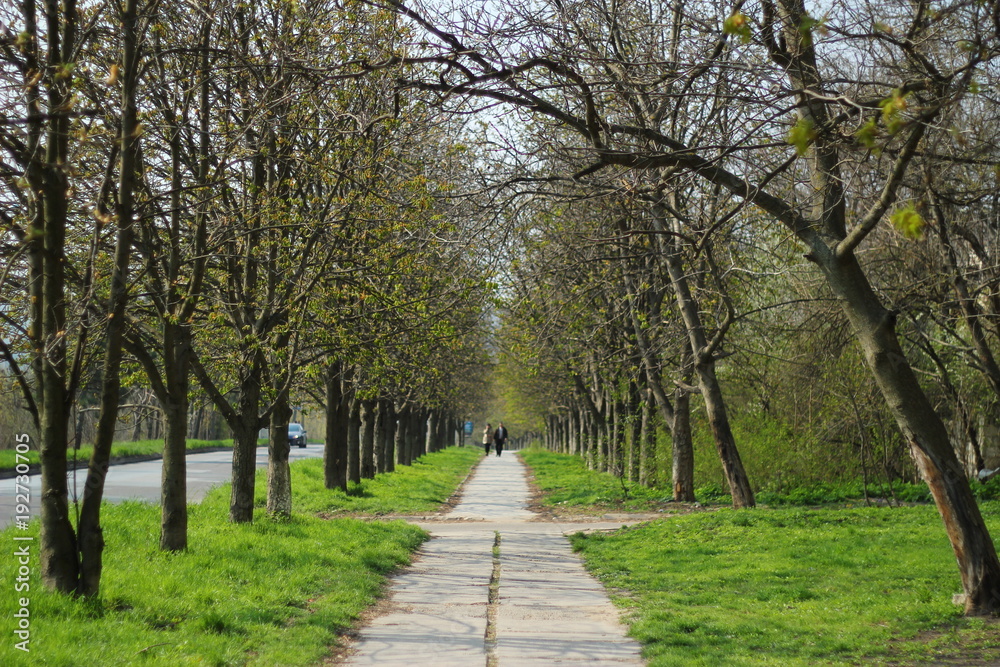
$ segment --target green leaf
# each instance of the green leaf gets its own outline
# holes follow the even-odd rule
[[[894,89],[890,97],[886,98],[879,103],[882,112],[882,116],[887,128],[888,132],[893,135],[897,133],[903,126],[905,122],[902,112],[906,110],[908,106],[906,95],[902,94],[898,89]]]
[[[870,150],[876,149],[876,140],[879,134],[879,129],[875,120],[871,119],[864,125],[860,129],[855,132],[855,137],[860,144]]]
[[[741,41],[745,44],[751,41],[752,35],[749,24],[749,18],[745,15],[741,13],[736,13],[728,17],[724,22],[723,29],[724,33],[740,37]]]
[[[891,223],[907,238],[913,240],[921,240],[923,237],[923,231],[925,226],[925,222],[923,218],[916,210],[912,203],[907,206],[898,210],[890,216]]]
[[[813,121],[807,118],[800,118],[796,124],[790,129],[787,139],[788,143],[794,147],[799,156],[804,156],[807,152],[810,145],[815,139],[817,135]]]

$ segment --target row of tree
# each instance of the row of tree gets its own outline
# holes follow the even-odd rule
[[[991,613],[1000,608],[1000,564],[956,448],[974,470],[982,464],[975,431],[979,413],[995,419],[998,324],[996,66],[1000,50],[1000,5],[994,2],[885,2],[827,7],[823,17],[801,0],[768,0],[724,6],[701,2],[554,2],[494,3],[459,12],[387,2],[420,29],[421,60],[438,65],[435,78],[414,71],[403,83],[452,104],[456,98],[503,106],[525,121],[522,131],[510,138],[506,172],[525,195],[518,210],[526,237],[524,256],[513,278],[509,346],[518,362],[539,361],[534,388],[549,408],[549,431],[565,446],[641,478],[650,435],[648,412],[654,405],[674,438],[674,488],[677,498],[691,498],[690,396],[698,394],[735,506],[752,507],[755,493],[739,451],[721,369],[751,358],[727,373],[753,390],[761,412],[789,416],[776,399],[818,383],[820,398],[844,390],[837,404],[852,403],[859,441],[873,459],[868,398],[829,363],[853,358],[866,364],[900,440],[934,496],[958,561],[969,613]],[[955,448],[943,412],[954,415],[961,446]],[[793,389],[780,388],[792,372],[803,378]],[[815,407],[812,392],[791,402]]]
[[[0,345],[5,381],[17,389],[35,427],[42,465],[41,578],[51,589],[91,596],[98,594],[104,543],[99,516],[104,483],[124,390],[147,387],[163,416],[162,550],[187,547],[186,450],[192,394],[202,392],[225,421],[234,438],[230,520],[253,521],[256,448],[260,429],[269,431],[267,511],[278,518],[291,514],[287,427],[296,402],[313,397],[327,412],[326,483],[333,489],[406,463],[447,439],[459,417],[471,411],[483,392],[468,376],[486,361],[484,313],[489,295],[488,272],[469,243],[478,214],[447,198],[455,180],[465,178],[464,149],[453,141],[456,124],[398,89],[382,62],[406,34],[394,13],[351,2],[165,3],[154,0],[84,3],[29,0],[0,10],[2,193]],[[71,521],[65,474],[76,414],[96,408],[99,417],[78,524]]]

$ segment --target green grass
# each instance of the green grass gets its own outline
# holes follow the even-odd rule
[[[409,466],[400,466],[392,473],[380,474],[371,480],[362,480],[360,484],[350,484],[347,493],[337,490],[325,490],[322,459],[303,460],[292,464],[293,476],[292,482],[293,504],[300,511],[330,515],[363,513],[373,515],[435,512],[454,492],[457,487],[467,476],[472,467],[483,455],[480,449],[472,447],[454,447],[425,455]],[[265,505],[266,489],[264,476],[258,476],[255,504],[260,507]]]
[[[833,484],[815,483],[794,488],[777,491],[766,489],[757,492],[757,500],[759,504],[774,505],[813,505],[843,503],[859,504],[865,502],[865,487],[861,481],[852,481]],[[890,485],[883,483],[868,484],[867,495],[869,499],[879,498],[889,501],[904,503],[928,503],[933,501],[929,488],[923,483],[910,483],[897,480]],[[983,483],[976,480],[969,480],[974,495],[981,500],[1000,500],[1000,476]]]
[[[727,510],[677,517],[607,535],[573,536],[574,547],[582,553],[589,567],[611,590],[620,592],[616,601],[626,608],[630,634],[642,642],[651,665],[779,665],[783,666],[875,664],[916,664],[950,652],[956,656],[1000,658],[1000,641],[987,621],[964,619],[950,597],[961,590],[955,559],[934,508],[925,506],[907,508]],[[1000,505],[991,502],[985,507],[992,530],[1000,531]]]
[[[631,482],[621,480],[610,474],[588,470],[582,457],[533,448],[522,452],[524,459],[536,474],[536,485],[546,494],[545,503],[552,507],[597,513],[612,510],[651,511],[668,510],[674,507],[670,488],[647,488]],[[757,490],[756,497],[758,504],[773,506],[839,504],[853,506],[865,504],[864,486],[860,481],[832,483],[814,483],[792,488]],[[891,489],[885,484],[869,484],[867,493],[870,499],[881,498],[896,503],[928,503],[932,500],[927,485],[895,481]],[[731,499],[728,491],[713,482],[695,489],[696,500],[705,505],[730,505]],[[1000,500],[1000,475],[983,484],[975,480],[970,482],[974,495],[981,500]]]
[[[1000,639],[995,622],[962,618],[961,609],[950,601],[961,589],[955,558],[938,515],[931,504],[908,507],[792,508],[741,510],[720,509],[673,517],[611,534],[574,535],[573,544],[624,609],[631,635],[641,641],[652,666],[786,666],[895,664],[1000,664]],[[531,449],[523,453],[550,505],[600,513],[612,507],[643,509],[669,506],[662,494],[629,488],[633,500],[625,501],[618,481],[609,475],[587,470],[580,458]],[[840,487],[790,491],[782,502],[843,502]],[[1000,502],[984,502],[981,507],[994,535],[1000,534]],[[728,501],[728,496],[707,490],[699,499]],[[942,658],[957,658],[959,662],[933,663]]]
[[[545,504],[552,507],[577,508],[597,513],[613,509],[634,511],[660,508],[672,498],[669,490],[648,488],[619,479],[610,474],[589,470],[580,456],[561,454],[532,447],[519,453],[535,475],[535,483],[545,494]]]
[[[163,439],[129,442],[113,443],[112,448],[112,457],[121,457],[141,455],[162,454],[163,448]],[[232,439],[208,441],[188,439],[187,443],[187,450],[209,448],[232,448]],[[0,450],[0,469],[14,469],[16,464],[25,462],[23,458],[18,459],[15,450]],[[85,462],[89,461],[93,450],[92,446],[87,445],[77,450],[75,456],[77,460]],[[34,442],[31,450],[24,455],[28,457],[28,464],[39,463],[39,454]],[[68,457],[72,458],[73,454],[71,449]]]
[[[226,519],[230,489],[226,484],[212,491],[201,504],[189,507],[189,551],[172,555],[158,552],[160,508],[142,503],[106,504],[103,511],[104,534],[107,542],[100,600],[95,602],[78,600],[44,591],[38,579],[37,521],[26,532],[0,531],[0,542],[13,546],[13,535],[35,535],[29,593],[31,618],[31,654],[14,650],[12,635],[0,646],[0,664],[7,666],[152,665],[312,665],[324,657],[337,638],[379,594],[387,574],[409,561],[410,553],[427,538],[423,530],[400,521],[376,522],[350,518],[323,519],[311,514],[315,508],[336,506],[338,501],[322,501],[319,496],[339,496],[307,481],[312,460],[292,464],[296,512],[290,522],[273,522],[258,509],[253,525],[232,525]],[[381,511],[406,512],[418,507],[435,510],[434,498],[448,497],[478,458],[444,450],[396,473],[406,483],[390,483],[391,474],[362,486],[364,506]],[[0,616],[13,620],[17,595],[13,594],[16,560],[9,555],[0,559],[0,573],[10,592],[0,597]],[[267,473],[258,471],[258,482]]]

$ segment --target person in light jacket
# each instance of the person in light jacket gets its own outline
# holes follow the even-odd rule
[[[486,455],[489,455],[490,451],[490,447],[492,439],[492,435],[491,431],[492,429],[491,424],[487,423],[483,432],[483,438],[482,443],[484,447]]]

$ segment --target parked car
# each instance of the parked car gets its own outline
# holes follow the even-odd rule
[[[298,447],[302,448],[306,447],[306,432],[303,426],[298,423],[291,423],[288,427],[288,436],[289,446],[298,445]]]

